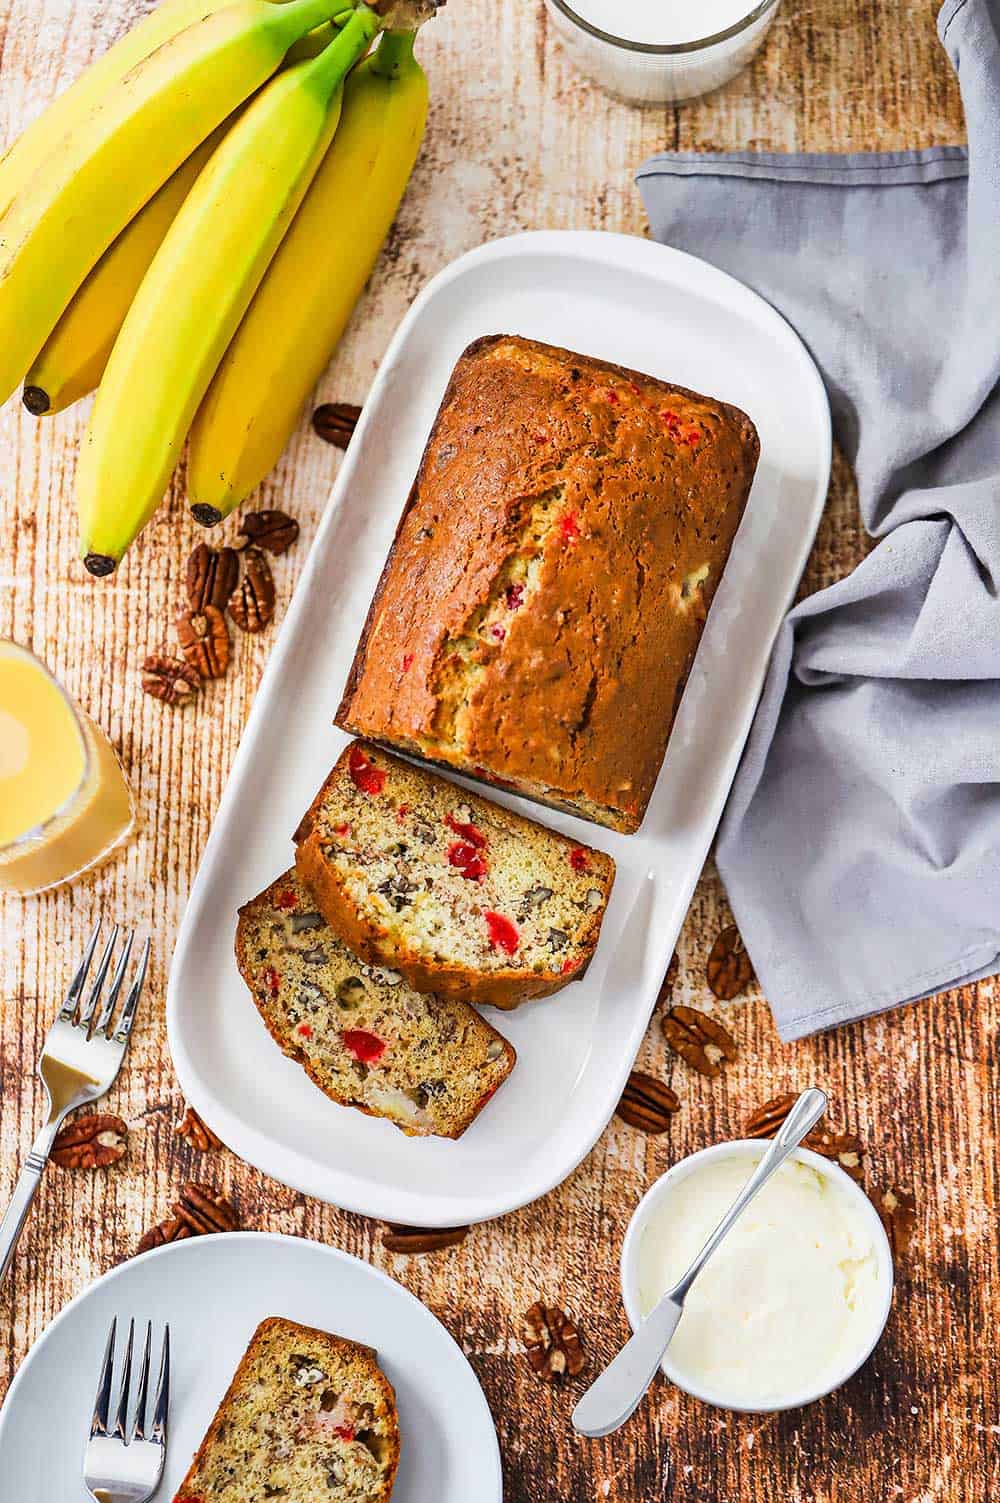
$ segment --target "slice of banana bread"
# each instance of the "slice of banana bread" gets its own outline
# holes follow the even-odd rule
[[[586,847],[366,743],[352,743],[343,752],[297,831],[297,868],[331,927],[351,948],[371,961],[396,968],[416,989],[510,1009],[525,999],[552,994],[583,974],[595,949],[614,876],[614,862],[607,855]]]
[[[510,1073],[516,1058],[512,1045],[462,1001],[420,994],[409,987],[399,973],[359,961],[327,926],[312,897],[292,869],[240,910],[236,941],[237,964],[266,1025],[283,1052],[301,1063],[314,1082],[333,1100],[391,1120],[408,1135],[459,1138]]]
[[[369,1347],[274,1316],[259,1324],[175,1499],[175,1503],[256,1503],[265,1498],[284,1498],[293,1503],[388,1503],[399,1460],[400,1442],[394,1391]]]

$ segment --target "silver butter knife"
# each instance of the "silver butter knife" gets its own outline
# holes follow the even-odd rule
[[[703,1268],[747,1206],[825,1112],[828,1102],[825,1093],[814,1086],[800,1095],[781,1128],[729,1211],[715,1228],[682,1278],[665,1294],[616,1357],[590,1387],[573,1410],[572,1425],[580,1435],[600,1438],[618,1429],[635,1410],[653,1380],[682,1315],[685,1298]]]

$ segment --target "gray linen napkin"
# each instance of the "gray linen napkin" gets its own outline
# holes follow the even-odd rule
[[[798,604],[783,623],[748,746],[721,827],[716,857],[735,915],[783,1039],[791,1040],[1000,970],[1000,72],[1000,0],[946,0],[937,27],[961,85],[970,147],[884,155],[820,156],[662,154],[643,165],[637,177],[655,238],[709,259],[756,289],[787,317],[807,343],[827,383],[837,441],[856,471],[864,525],[881,542],[850,577]]]

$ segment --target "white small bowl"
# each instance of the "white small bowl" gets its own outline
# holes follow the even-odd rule
[[[891,1250],[881,1220],[869,1198],[838,1165],[809,1150],[798,1148],[791,1159],[803,1163],[837,1185],[854,1205],[870,1229],[877,1262],[881,1302],[873,1309],[871,1325],[855,1349],[832,1374],[828,1370],[819,1384],[776,1403],[753,1405],[726,1402],[718,1393],[700,1388],[671,1364],[669,1347],[660,1368],[671,1382],[693,1397],[719,1408],[747,1413],[769,1413],[798,1408],[826,1396],[851,1378],[871,1355],[884,1330],[892,1301],[894,1278]],[[710,1160],[729,1156],[759,1161],[768,1145],[757,1138],[716,1144],[680,1160],[650,1187],[633,1213],[622,1247],[620,1266],[622,1294],[628,1319],[634,1333],[643,1318],[639,1290],[639,1255],[641,1240],[653,1213],[669,1189]]]

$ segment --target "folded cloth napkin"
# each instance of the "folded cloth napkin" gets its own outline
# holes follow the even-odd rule
[[[655,238],[705,257],[756,289],[789,319],[807,344],[825,379],[838,444],[856,471],[864,525],[881,542],[851,576],[799,603],[782,625],[757,715],[719,835],[716,858],[735,915],[782,1037],[788,1041],[1000,970],[1000,0],[947,0],[938,17],[939,34],[960,81],[969,146],[908,153],[834,156],[665,153],[644,164],[637,177]]]

